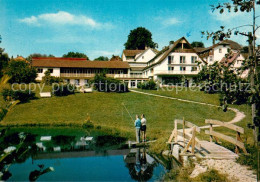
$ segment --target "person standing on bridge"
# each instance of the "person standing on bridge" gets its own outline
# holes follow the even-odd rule
[[[144,114],[142,114],[141,117],[141,130],[143,138],[143,142],[146,142],[146,125],[147,121]]]
[[[136,142],[139,143],[140,143],[140,132],[141,124],[141,120],[140,120],[138,115],[136,115],[135,125],[136,131]]]

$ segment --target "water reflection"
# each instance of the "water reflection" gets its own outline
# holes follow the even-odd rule
[[[130,150],[130,152],[128,155],[124,156],[124,160],[126,164],[126,166],[129,170],[129,174],[131,175],[132,179],[139,181],[146,181],[151,179],[153,175],[153,172],[154,168],[157,164],[155,160],[148,154],[146,149],[145,147],[143,148],[138,148]]]
[[[20,133],[11,133],[0,136],[0,180],[10,180],[15,181],[20,180],[25,181],[29,179],[30,181],[41,180],[49,181],[50,180],[80,180],[84,181],[88,180],[95,181],[112,180],[127,181],[136,180],[141,181],[154,180],[158,178],[164,170],[163,166],[157,163],[147,152],[147,148],[142,148],[130,149],[124,148],[126,142],[124,138],[106,135],[92,136],[67,136],[63,135],[51,136],[39,136],[22,132]]]

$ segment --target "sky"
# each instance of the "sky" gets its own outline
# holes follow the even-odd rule
[[[81,52],[86,54],[91,60],[100,56],[104,56],[121,55],[130,30],[140,27],[144,27],[151,31],[153,40],[159,45],[159,50],[168,45],[171,40],[175,41],[183,36],[185,36],[189,42],[196,41],[203,41],[206,47],[212,45],[212,40],[207,40],[206,37],[201,38],[201,31],[216,31],[222,25],[228,28],[232,28],[240,25],[247,24],[252,22],[251,13],[229,13],[225,12],[221,15],[216,12],[212,13],[210,5],[230,1],[228,0],[0,0],[0,34],[2,38],[2,42],[0,45],[11,56],[21,55],[25,57],[33,53],[50,54],[59,57],[70,51]],[[236,41],[243,45],[247,45],[246,37],[234,36],[231,39]],[[248,31],[248,29],[243,30]]]

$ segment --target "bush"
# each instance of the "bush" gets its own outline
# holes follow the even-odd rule
[[[11,89],[4,89],[2,93],[3,97],[5,101],[15,100],[19,100],[21,102],[28,102],[30,100],[35,98],[35,93],[32,92],[28,89],[24,91],[20,90],[15,91]]]
[[[62,82],[62,79],[58,77],[51,76],[49,71],[46,71],[45,74],[46,75],[42,77],[42,83],[45,83],[47,85],[52,85],[54,83],[58,83]]]
[[[94,88],[100,92],[128,92],[128,88],[127,84],[123,83],[119,80],[112,78],[107,78],[105,74],[106,73],[101,73],[103,74],[96,74],[94,78],[91,82],[93,85],[94,83]]]
[[[148,80],[150,81],[146,81],[142,83],[140,81],[137,85],[137,88],[141,89],[152,90],[156,90],[157,89],[157,85],[156,84],[153,80]]]
[[[94,128],[94,124],[90,121],[88,121],[84,123],[82,127],[86,129],[89,128]]]
[[[65,96],[69,95],[74,94],[75,88],[73,85],[69,84],[63,85],[65,84],[58,84],[60,85],[55,84],[53,88],[53,94],[56,96]]]

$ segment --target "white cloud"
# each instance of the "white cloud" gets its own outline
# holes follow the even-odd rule
[[[60,11],[56,13],[51,13],[41,14],[37,16],[33,16],[24,18],[19,20],[20,22],[25,23],[31,25],[37,25],[37,26],[46,24],[59,25],[74,25],[85,26],[94,28],[105,27],[103,26],[111,28],[112,26],[111,24],[107,23],[100,23],[89,17],[82,15],[74,15],[70,13],[64,11]]]
[[[31,24],[38,25],[38,22],[36,17],[34,16],[30,16],[32,17],[25,18],[20,20],[20,22],[26,23],[27,24]]]
[[[165,17],[159,16],[157,17],[152,18],[155,19],[153,20],[158,22],[164,27],[168,27],[173,25],[177,25],[183,22],[178,19],[179,18],[173,17]]]
[[[175,17],[171,17],[171,18],[166,19],[162,21],[162,24],[166,26],[176,25],[177,24],[181,23],[181,21],[180,21],[176,18]]]

